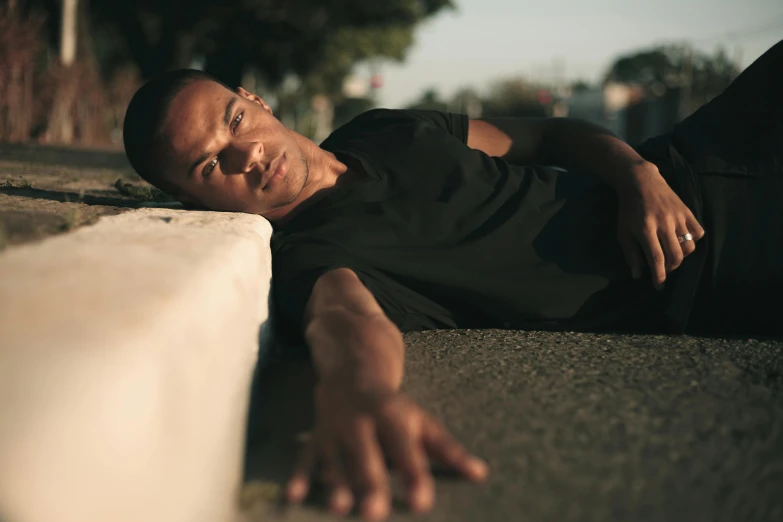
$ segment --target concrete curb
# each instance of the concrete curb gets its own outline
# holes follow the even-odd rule
[[[0,256],[0,517],[16,522],[226,521],[234,517],[241,481],[246,418],[253,369],[268,329],[271,256],[268,243],[273,229],[265,219],[252,215],[160,209],[141,209],[102,219],[97,225],[38,243],[10,249]]]

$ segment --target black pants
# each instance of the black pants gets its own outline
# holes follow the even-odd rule
[[[749,67],[721,94],[678,125],[666,136],[698,179],[703,205],[702,223],[708,236],[708,251],[687,330],[692,333],[753,333],[783,335],[783,40],[770,49]]]

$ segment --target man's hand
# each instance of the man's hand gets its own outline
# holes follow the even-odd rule
[[[668,185],[655,166],[646,162],[630,175],[629,182],[617,190],[619,199],[618,236],[634,278],[642,277],[643,259],[639,250],[640,245],[650,269],[653,283],[660,290],[668,273],[679,267],[685,256],[694,252],[696,248],[695,242],[703,237],[705,233],[691,211]],[[694,239],[680,242],[678,238],[689,233]]]
[[[401,393],[393,391],[358,391],[352,386],[333,380],[319,385],[315,393],[316,413],[316,427],[304,450],[299,464],[288,484],[286,493],[289,502],[300,502],[307,496],[311,477],[315,467],[320,464],[322,481],[330,491],[329,509],[337,515],[346,515],[357,503],[363,518],[370,520],[382,520],[388,516],[391,502],[389,480],[384,458],[384,452],[398,471],[406,486],[408,503],[414,512],[427,512],[434,504],[434,482],[429,469],[428,456],[474,481],[483,481],[489,470],[483,461],[469,454],[466,449],[454,440],[437,421]]]
[[[352,270],[341,268],[322,275],[315,284],[306,308],[304,333],[311,350],[320,381],[315,393],[316,425],[298,466],[287,487],[288,501],[299,502],[307,496],[310,480],[315,466],[320,465],[321,478],[329,489],[331,510],[338,514],[347,514],[356,502],[364,518],[371,520],[382,520],[389,514],[391,499],[384,453],[399,471],[407,487],[408,502],[415,512],[429,510],[434,501],[434,486],[428,463],[429,456],[473,480],[482,480],[487,474],[486,464],[472,456],[449,436],[441,425],[398,391],[402,382],[405,350],[402,332],[386,316],[374,297]]]

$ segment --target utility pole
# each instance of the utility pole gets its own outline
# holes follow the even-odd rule
[[[78,0],[62,0],[61,32],[60,45],[60,61],[63,66],[68,67],[75,61],[77,37],[77,14]]]
[[[73,66],[75,62],[78,37],[77,32],[78,0],[61,0],[60,53],[59,57],[61,72],[55,96],[52,102],[48,124],[48,128],[45,134],[45,141],[50,142],[69,144],[73,142],[75,132],[72,114],[73,105],[77,96],[78,82]]]

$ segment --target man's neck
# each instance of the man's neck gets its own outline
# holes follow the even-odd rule
[[[351,170],[332,153],[321,148],[312,141],[297,133],[292,131],[308,166],[308,178],[302,191],[295,201],[289,205],[273,211],[265,215],[269,220],[280,226],[284,225],[303,210],[335,188],[353,180],[358,173]]]

